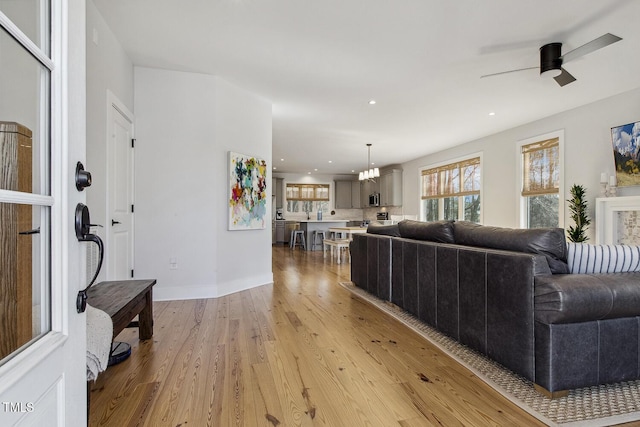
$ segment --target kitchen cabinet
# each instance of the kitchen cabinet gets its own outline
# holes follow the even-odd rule
[[[346,209],[361,208],[361,202],[360,181],[335,181],[335,209]]]
[[[379,182],[380,202],[380,206],[402,206],[402,170],[398,169],[393,169],[383,172],[378,180]]]
[[[379,193],[379,187],[378,182],[369,181],[365,180],[366,181],[362,181],[361,190],[361,207],[365,208],[370,207],[369,200],[369,196],[374,193]]]
[[[272,180],[273,184],[274,187],[271,193],[275,195],[275,207],[278,209],[283,208],[283,178],[275,178]]]

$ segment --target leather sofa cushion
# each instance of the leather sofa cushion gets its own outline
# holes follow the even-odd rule
[[[453,224],[455,242],[456,244],[538,254],[544,255],[547,259],[551,272],[555,274],[561,274],[568,273],[566,241],[563,228],[514,229],[481,225],[464,221],[460,221]]]
[[[440,221],[426,222],[410,220],[403,220],[398,223],[398,227],[401,237],[411,239],[445,243],[454,243],[453,221]]]
[[[631,273],[587,274],[575,274],[536,276],[534,297],[535,315],[536,320],[546,324],[569,323],[638,316],[640,312],[640,271]]]
[[[398,225],[399,224],[385,225],[375,222],[370,222],[367,228],[367,233],[374,234],[391,236],[396,237],[400,237]]]

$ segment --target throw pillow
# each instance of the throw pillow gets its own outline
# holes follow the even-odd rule
[[[620,245],[596,245],[581,243],[574,243],[568,242],[567,247],[568,253],[567,260],[569,267],[570,273],[606,273],[623,272],[640,271],[640,246]]]

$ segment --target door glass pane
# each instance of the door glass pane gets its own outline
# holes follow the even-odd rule
[[[50,208],[46,207],[7,203],[0,203],[0,306],[0,365],[6,362],[17,349],[22,348],[35,338],[41,336],[50,330],[50,324],[49,257],[48,252],[50,237],[49,226]]]
[[[49,2],[45,0],[0,0],[0,11],[6,16],[41,49],[35,57],[24,46],[5,29],[0,26],[0,189],[9,191],[0,196],[0,366],[31,343],[51,330],[51,235],[50,231],[52,198],[35,196],[51,196],[50,161],[50,70],[35,58],[49,55],[50,26]],[[17,195],[22,200],[32,200],[33,204],[15,202]]]
[[[3,30],[0,30],[0,112],[0,151],[1,155],[0,170],[0,189],[11,190],[44,195],[50,195],[49,174],[49,152],[48,148],[49,134],[49,91],[50,71],[43,66],[16,41]]]
[[[49,1],[45,0],[0,0],[0,11],[4,14],[35,44],[48,56],[50,53],[50,48],[49,35],[50,31],[49,24]]]

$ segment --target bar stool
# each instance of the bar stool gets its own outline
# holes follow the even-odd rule
[[[326,237],[325,231],[323,230],[314,230],[312,234],[312,245],[311,250],[314,250],[315,247],[319,245],[322,249],[323,247],[323,242]],[[318,243],[318,237],[320,237],[320,241]]]
[[[291,232],[290,241],[290,249],[294,249],[296,245],[300,246],[302,249],[306,250],[305,233],[304,231],[299,229],[300,225],[299,223],[295,223],[293,228]],[[298,242],[298,236],[300,236],[300,240]]]

